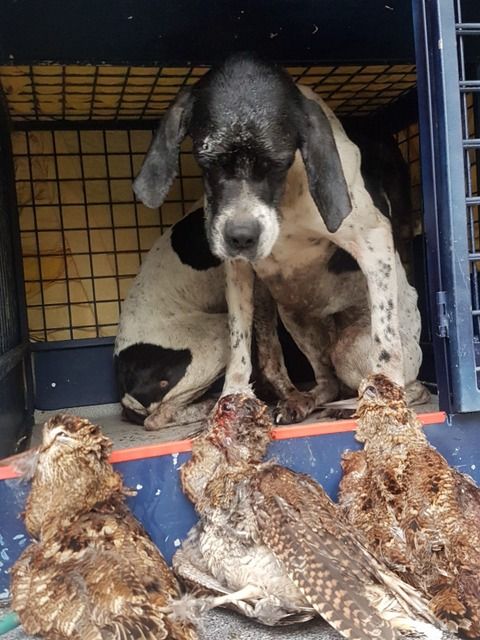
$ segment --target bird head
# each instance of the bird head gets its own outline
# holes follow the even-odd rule
[[[1,460],[0,466],[11,466],[24,481],[31,481],[36,475],[40,464],[44,477],[49,465],[44,465],[47,461],[52,462],[76,451],[88,456],[94,456],[97,460],[106,461],[111,449],[111,443],[109,439],[103,436],[98,426],[91,424],[88,420],[65,414],[58,414],[44,424],[41,445],[23,452]]]
[[[402,387],[380,373],[376,373],[363,379],[358,389],[358,403],[357,414],[359,415],[367,409],[371,409],[375,407],[391,407],[400,404],[406,407],[405,392]]]
[[[375,374],[367,377],[360,384],[358,392],[358,404],[356,412],[358,423],[355,438],[361,442],[370,442],[379,438],[385,441],[388,435],[393,436],[407,424],[410,418],[410,413],[407,407],[404,389],[382,374]]]
[[[249,394],[238,393],[224,396],[218,401],[209,420],[208,440],[216,447],[222,451],[230,462],[241,460],[248,462],[260,462],[264,456],[268,445],[271,440],[271,434],[273,426],[268,407],[261,401]]]
[[[362,411],[376,407],[391,407],[400,404],[405,406],[406,402],[404,389],[382,374],[375,374],[369,376],[362,381],[359,387],[358,394],[359,399],[357,413],[360,415]]]
[[[101,433],[100,428],[86,419],[67,414],[58,414],[46,422],[43,428],[42,444],[39,450],[40,456],[48,453],[49,457],[56,458],[68,455],[74,452],[93,457],[101,461],[107,460],[112,447],[111,441]]]
[[[55,530],[80,513],[89,511],[95,504],[105,501],[115,495],[124,497],[128,492],[124,489],[121,477],[112,467],[108,459],[111,448],[111,441],[101,433],[100,428],[87,420],[66,414],[58,414],[46,422],[43,429],[42,442],[40,446],[6,460],[24,479],[32,481],[32,487],[28,497],[24,514],[25,523],[30,535],[37,537],[50,526]]]

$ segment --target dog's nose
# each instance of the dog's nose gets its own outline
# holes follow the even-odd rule
[[[260,234],[260,226],[257,220],[252,220],[247,222],[243,221],[240,222],[232,220],[225,225],[225,238],[228,245],[233,249],[237,251],[252,249],[257,245]]]

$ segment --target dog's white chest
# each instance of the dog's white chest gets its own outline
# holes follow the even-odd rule
[[[279,306],[285,309],[297,310],[320,317],[337,312],[361,302],[362,297],[365,298],[365,279],[361,271],[338,274],[329,270],[329,262],[338,248],[332,243],[311,228],[299,228],[293,220],[291,225],[286,220],[279,238],[270,256],[254,265],[256,273],[265,283]]]

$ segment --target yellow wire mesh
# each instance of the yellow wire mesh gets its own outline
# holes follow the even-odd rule
[[[162,68],[152,67],[62,65],[35,65],[31,66],[0,66],[0,83],[7,98],[11,116],[14,121],[48,120],[120,120],[156,119],[166,110],[182,86],[195,83],[208,69],[204,67],[185,68],[175,67]],[[339,115],[355,114],[367,114],[397,99],[416,84],[415,66],[411,65],[345,65],[336,67],[330,66],[289,67],[288,70],[294,79],[311,87],[324,98]]]
[[[203,67],[179,68],[38,65],[0,67],[0,82],[7,99],[12,119],[17,122],[31,122],[32,131],[12,133],[30,333],[31,340],[50,341],[115,335],[121,304],[145,254],[159,235],[183,216],[188,205],[202,194],[199,172],[186,140],[182,150],[179,175],[161,209],[153,211],[134,201],[131,184],[151,140],[151,130],[105,130],[94,126],[96,121],[156,120],[168,107],[182,86],[194,83],[207,69]],[[291,66],[288,70],[296,81],[311,86],[340,115],[367,114],[395,100],[416,85],[415,70],[411,65],[344,66]],[[399,135],[398,141],[410,164],[416,211],[420,212],[420,184],[417,130],[411,129]],[[34,130],[35,121],[92,121],[92,130]]]
[[[131,184],[149,145],[152,131],[96,131],[14,132],[12,137],[14,156],[30,338],[35,341],[54,341],[115,335],[121,303],[139,268],[141,260],[160,234],[183,216],[187,207],[201,195],[202,189],[198,169],[189,150],[189,141],[185,142],[181,153],[180,174],[174,183],[163,206],[158,210],[150,210],[134,200]]]

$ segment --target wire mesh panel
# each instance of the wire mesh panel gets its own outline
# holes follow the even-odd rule
[[[131,185],[150,142],[154,123],[183,86],[194,83],[207,69],[203,67],[183,68],[36,65],[26,67],[0,66],[0,81],[6,94],[12,118],[18,123],[13,140],[30,335],[31,340],[43,342],[115,336],[121,302],[139,268],[142,257],[161,233],[184,215],[187,207],[201,195],[199,171],[186,142],[182,149],[179,175],[161,209],[153,212],[134,200]],[[339,115],[353,114],[367,116],[410,90],[415,83],[415,68],[411,65],[347,65],[343,66],[300,66],[287,68],[293,78],[317,91]],[[399,141],[406,159],[411,165],[416,189],[418,154],[415,147],[416,131],[407,131]],[[117,123],[105,128],[97,128],[97,120]],[[37,121],[47,124],[42,131],[34,128]],[[403,232],[409,238],[416,222]],[[416,197],[417,214],[421,205]],[[67,126],[67,120],[79,121]]]
[[[167,108],[183,86],[195,83],[208,69],[204,67],[135,67],[68,65],[37,65],[33,66],[0,66],[0,82],[6,94],[12,119],[18,121],[53,120],[141,120],[158,118]],[[309,86],[321,95],[339,115],[356,114],[366,115],[397,99],[415,86],[416,78],[414,65],[346,65],[342,66],[306,66],[288,67],[288,71],[296,81]]]
[[[107,340],[115,335],[122,302],[140,267],[141,260],[160,234],[181,218],[202,192],[199,170],[192,156],[188,141],[183,145],[178,176],[162,208],[152,211],[135,201],[131,183],[139,169],[149,145],[153,128],[182,87],[193,84],[207,71],[207,67],[127,67],[72,65],[50,65],[0,66],[0,79],[16,129],[12,137],[14,153],[30,339],[41,344],[35,346],[37,370],[45,349],[63,349],[71,341],[83,339],[83,346],[90,345],[89,338]],[[297,82],[309,86],[320,95],[339,116],[372,117],[411,92],[417,82],[414,65],[386,65],[289,66],[288,71]],[[402,227],[402,257],[414,283],[411,240],[422,233],[418,136],[418,128],[414,125],[397,134],[397,140],[410,169],[414,207],[411,216]]]
[[[479,215],[480,205],[478,171],[480,165],[479,161],[480,145],[480,60],[471,60],[466,54],[466,39],[476,38],[480,43],[480,24],[465,24],[462,20],[462,2],[456,0],[456,13],[459,56],[459,72],[461,99],[462,127],[463,139],[467,212],[468,238],[468,243],[472,297],[472,307],[474,338],[476,342],[480,344],[480,287],[479,280],[480,250]]]
[[[415,275],[413,267],[413,239],[423,233],[422,210],[423,205],[421,187],[421,178],[418,123],[414,123],[396,134],[396,140],[403,157],[408,166],[410,182],[410,192],[411,208],[410,215],[407,220],[403,221],[400,227],[395,227],[400,235],[397,242],[397,248],[400,254],[402,261],[406,268],[408,277],[411,283],[415,284]]]
[[[480,44],[480,23],[469,23],[464,20],[461,0],[456,0],[456,27],[458,46],[458,57],[460,96],[464,158],[469,260],[469,267],[472,304],[473,328],[475,348],[478,352],[476,359],[477,382],[479,377],[480,367],[480,351],[476,345],[480,345],[480,287],[479,278],[480,256],[480,234],[479,229],[480,219],[479,167],[480,141],[480,57],[470,56],[468,49],[473,39]]]
[[[158,236],[184,215],[187,207],[201,195],[199,171],[185,143],[181,152],[179,177],[175,181],[163,206],[158,210],[149,209],[134,200],[131,181],[139,169],[151,139],[151,130],[20,131],[13,134],[13,142],[30,336],[32,340],[45,341],[99,337],[115,335],[121,303],[139,268],[142,257],[151,247]]]

